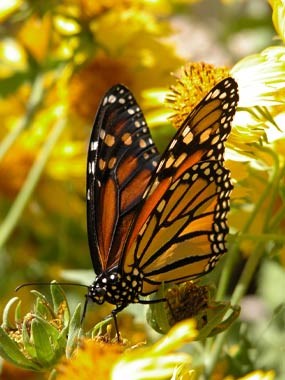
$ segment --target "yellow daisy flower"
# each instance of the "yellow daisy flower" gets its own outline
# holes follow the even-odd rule
[[[269,0],[270,5],[272,6],[273,10],[272,18],[274,26],[278,34],[284,43],[285,41],[285,21],[284,23],[285,17],[285,4],[284,0]]]
[[[231,73],[237,81],[239,85],[239,92],[240,98],[239,107],[264,106],[280,105],[284,100],[285,82],[284,78],[285,66],[285,48],[281,46],[274,46],[266,49],[260,53],[251,55],[241,60],[231,69]]]
[[[96,380],[119,380],[123,379],[134,380],[151,380],[155,378],[167,379],[170,378],[179,380],[186,379],[194,379],[193,375],[194,371],[190,368],[191,360],[191,355],[180,352],[176,352],[181,346],[192,341],[197,335],[194,320],[187,320],[178,324],[165,336],[151,346],[147,347],[140,347],[136,346],[129,348],[122,344],[117,343],[113,343],[108,339],[83,340],[82,345],[71,359],[62,361],[57,367],[58,380],[74,380],[79,378],[82,380],[91,380],[96,374]]]
[[[133,380],[140,380],[167,379],[179,380],[186,379],[194,379],[195,372],[191,368],[192,357],[187,353],[176,351],[184,345],[193,341],[197,335],[196,324],[194,320],[189,319],[176,324],[169,332],[156,343],[149,347],[132,350],[128,350],[116,364],[113,369],[111,380],[118,380],[124,379]]]
[[[119,82],[121,82],[128,86],[132,86],[133,79],[124,62],[119,59],[112,59],[102,54],[101,54],[91,62],[76,73],[72,77],[69,88],[69,101],[71,110],[83,118],[90,122],[94,119],[95,113],[103,93],[109,88]]]
[[[29,52],[35,59],[39,62],[43,61],[48,53],[49,46],[52,32],[52,20],[49,14],[47,14],[42,18],[35,16],[30,17],[23,25],[20,29],[17,35],[17,39]]]
[[[8,18],[16,11],[19,9],[23,2],[23,0],[11,0],[6,2],[2,1],[0,5],[0,22],[2,22]]]
[[[184,66],[174,75],[176,79],[176,83],[171,86],[171,92],[166,99],[166,104],[175,112],[170,118],[173,124],[176,128],[180,128],[182,123],[188,115],[208,92],[214,86],[223,79],[229,76],[229,70],[224,67],[217,68],[210,64],[198,62],[196,63],[189,63]]]
[[[57,367],[57,380],[79,380],[90,380],[96,378],[98,380],[106,380],[111,379],[111,374],[114,364],[118,361],[125,349],[124,345],[117,343],[111,343],[94,340],[89,340],[87,339],[82,342],[81,346],[71,359],[67,360],[67,359],[60,363]]]

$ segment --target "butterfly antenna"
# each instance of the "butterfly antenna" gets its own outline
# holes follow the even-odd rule
[[[29,283],[25,283],[18,286],[15,289],[16,292],[23,288],[23,287],[32,286],[45,285],[43,286],[49,285],[53,285],[70,286],[78,286],[86,288],[89,286],[77,283],[70,283],[52,282],[31,282]]]

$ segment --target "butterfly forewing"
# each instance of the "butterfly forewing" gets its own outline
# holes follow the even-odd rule
[[[87,171],[87,221],[89,246],[94,269],[97,274],[117,264],[124,248],[126,237],[133,221],[144,192],[155,169],[159,158],[158,152],[151,138],[142,113],[136,101],[127,88],[121,85],[116,85],[107,92],[100,105],[97,113],[89,144]]]
[[[221,255],[226,251],[225,240],[228,231],[227,222],[227,213],[229,209],[229,198],[232,187],[229,177],[230,173],[223,165],[224,142],[227,138],[230,131],[230,124],[236,109],[238,99],[237,84],[232,78],[227,78],[214,87],[210,92],[187,118],[163,155],[149,185],[143,195],[144,201],[132,228],[123,260],[123,270],[128,273],[137,267],[144,277],[142,294],[146,295],[156,290],[161,282],[177,282],[196,277],[211,270]]]

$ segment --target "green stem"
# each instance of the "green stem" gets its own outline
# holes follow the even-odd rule
[[[270,219],[270,224],[268,228],[268,230],[276,230],[280,223],[284,218],[285,210],[285,205],[284,202],[271,220]],[[285,165],[280,171],[280,172],[278,180],[280,182],[284,180],[285,172]],[[276,196],[278,196],[278,194],[279,186],[276,190]]]
[[[258,243],[254,252],[250,256],[246,264],[242,274],[236,287],[231,298],[231,304],[238,304],[246,292],[253,276],[259,263],[264,251],[263,249],[264,247],[262,243]],[[207,373],[209,377],[211,374],[219,358],[227,335],[229,330],[228,330],[218,335],[214,343],[213,349],[208,357],[209,359],[207,365]]]
[[[284,203],[276,213],[273,218],[270,225],[270,230],[276,230],[276,229],[280,224],[280,222],[284,219],[285,211],[285,205]],[[282,239],[283,237],[284,236],[280,236],[278,240]]]
[[[221,276],[217,292],[216,299],[218,300],[223,298],[225,294],[228,287],[229,282],[231,278],[232,272],[238,259],[240,239],[238,235],[229,250],[227,256]],[[253,211],[250,215],[242,230],[240,235],[243,236],[243,234],[247,233],[249,229],[256,217],[269,192],[271,187],[271,182],[266,187],[255,207]]]
[[[26,129],[31,123],[43,99],[43,88],[42,77],[40,76],[36,78],[36,79],[33,85],[30,97],[27,104],[25,115],[21,118],[17,124],[11,131],[3,140],[0,145],[0,160],[2,160],[5,155],[10,148],[24,129]]]
[[[267,242],[271,240],[272,241],[274,241],[284,243],[285,241],[285,235],[276,234],[272,233],[256,234],[255,234],[246,233],[241,236],[238,237],[239,242],[240,241],[245,240],[252,240],[265,241]],[[284,219],[285,207],[282,207],[283,215],[283,217]],[[279,216],[279,211],[278,214]]]
[[[46,163],[51,153],[53,148],[65,126],[65,120],[59,120],[54,126],[50,133],[30,171],[24,184],[21,190],[10,209],[8,214],[3,222],[0,227],[0,248],[4,245],[11,234],[16,225],[38,182],[42,173]]]
[[[273,171],[272,176],[267,185],[261,196],[256,204],[254,209],[241,231],[240,235],[243,236],[243,234],[247,233],[249,229],[254,221],[261,207],[268,197],[271,191],[272,187],[278,178],[278,173],[279,161],[277,155],[269,149],[264,147],[259,147],[260,150],[265,152],[272,156],[274,161]],[[240,239],[237,237],[227,253],[227,257],[224,266],[219,283],[216,298],[218,300],[223,298],[226,292],[232,273],[234,267],[238,259],[239,245]],[[272,205],[275,199],[276,191],[275,190],[270,203]],[[267,216],[269,219],[269,213],[273,210],[271,209],[267,211]],[[267,218],[265,218],[265,223],[268,223]]]
[[[270,154],[274,161],[273,171],[271,181],[272,187],[270,199],[266,212],[264,219],[264,221],[263,232],[267,232],[271,221],[274,207],[278,194],[279,191],[280,175],[282,171],[279,170],[280,166],[278,155],[272,150],[263,148],[265,151]]]
[[[27,118],[25,116],[23,119],[22,117],[18,124],[14,127],[8,135],[6,135],[1,143],[0,148],[0,160],[2,160],[5,155],[10,148],[16,140],[23,130],[27,125],[27,121],[26,123]]]
[[[252,252],[247,261],[243,271],[231,297],[231,304],[235,305],[236,304],[240,303],[241,299],[245,295],[248,288],[255,272],[260,261],[264,253],[264,246],[263,242],[258,242],[255,248],[254,252]]]
[[[272,175],[266,187],[242,231],[241,237],[247,232],[266,198],[271,197],[269,202],[270,208],[268,208],[263,228],[263,232],[266,233],[268,229],[270,215],[272,212],[272,207],[278,193],[278,182],[280,178],[279,173],[279,162],[277,156],[268,149],[262,147],[262,150],[270,154],[274,159],[274,163]],[[242,273],[231,298],[231,304],[238,304],[246,292],[258,265],[264,253],[264,242],[258,238],[258,242],[254,250],[249,257],[246,263]],[[210,353],[207,365],[207,372],[208,376],[211,374],[219,358],[228,331],[226,331],[219,335],[214,342],[213,348]],[[233,267],[233,263],[235,259],[228,257],[223,273],[226,272],[226,275],[222,276],[219,291],[219,296],[222,297],[225,293]],[[234,252],[229,252],[229,256],[231,255],[237,257],[240,238],[235,241],[232,251]]]

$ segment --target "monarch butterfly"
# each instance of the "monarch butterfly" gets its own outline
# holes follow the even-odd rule
[[[116,314],[131,303],[149,303],[141,298],[156,291],[162,282],[178,283],[207,273],[213,269],[219,258],[226,251],[225,242],[228,231],[227,216],[229,209],[229,198],[232,188],[229,170],[225,168],[223,163],[224,143],[229,134],[238,99],[238,84],[229,76],[216,85],[187,117],[161,157],[151,137],[142,112],[131,92],[125,86],[118,84],[111,88],[104,96],[98,109],[90,139],[87,164],[87,223],[89,247],[94,270],[97,276],[87,292],[85,310],[88,298],[98,304],[107,302],[116,306],[112,313],[119,338]]]

